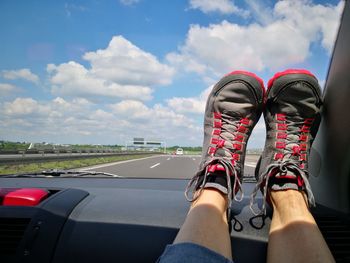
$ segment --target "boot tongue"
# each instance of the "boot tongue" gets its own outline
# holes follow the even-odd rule
[[[205,183],[203,187],[206,188],[214,188],[220,191],[224,194],[228,194],[229,192],[228,187],[233,187],[228,185],[225,169],[223,165],[218,163],[215,164],[212,164],[208,166],[207,171],[207,178]]]
[[[228,151],[225,150],[221,148],[217,148],[216,153],[217,155],[222,157],[226,157],[230,158],[231,156]],[[229,144],[225,142],[225,148],[227,144]]]

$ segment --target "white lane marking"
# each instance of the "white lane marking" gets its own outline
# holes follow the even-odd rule
[[[116,162],[103,164],[102,165],[98,165],[82,168],[78,170],[82,171],[85,171],[97,169],[106,167],[111,166],[118,165],[120,164],[132,162],[142,160],[153,158],[157,158],[162,156],[161,155],[158,155],[154,156],[146,157],[142,158],[134,159],[123,161]]]
[[[156,164],[150,167],[151,169],[156,167],[157,166],[161,164],[159,163]]]
[[[193,161],[194,161],[197,159],[193,158],[192,157]]]
[[[170,160],[170,156],[169,158],[166,160]]]

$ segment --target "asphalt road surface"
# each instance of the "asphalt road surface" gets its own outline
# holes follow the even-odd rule
[[[111,173],[117,175],[125,177],[148,178],[169,178],[188,179],[192,177],[196,171],[200,162],[200,156],[185,156],[164,155],[160,156],[147,157],[140,159],[94,166],[80,170],[87,170]],[[256,163],[258,159],[258,156],[252,155],[246,157],[245,168],[245,176],[253,176]]]

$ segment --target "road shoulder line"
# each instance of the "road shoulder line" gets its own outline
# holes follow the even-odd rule
[[[103,164],[99,165],[97,165],[81,168],[77,170],[86,171],[96,169],[102,168],[119,164],[132,162],[135,161],[148,159],[158,157],[164,156],[162,155],[156,155],[154,156],[146,157],[142,158],[134,159],[123,161],[116,162]]]
[[[157,163],[153,165],[150,167],[152,169],[160,165],[160,163]]]

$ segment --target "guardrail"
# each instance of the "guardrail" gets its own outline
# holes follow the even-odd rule
[[[81,159],[103,157],[119,156],[128,155],[134,155],[157,154],[163,154],[159,152],[153,152],[129,151],[131,152],[119,151],[121,152],[97,153],[70,153],[54,152],[50,153],[46,152],[42,152],[30,153],[26,152],[14,154],[10,155],[11,154],[3,155],[5,154],[0,155],[0,164],[14,164],[33,163],[37,163],[51,161],[60,161]]]

